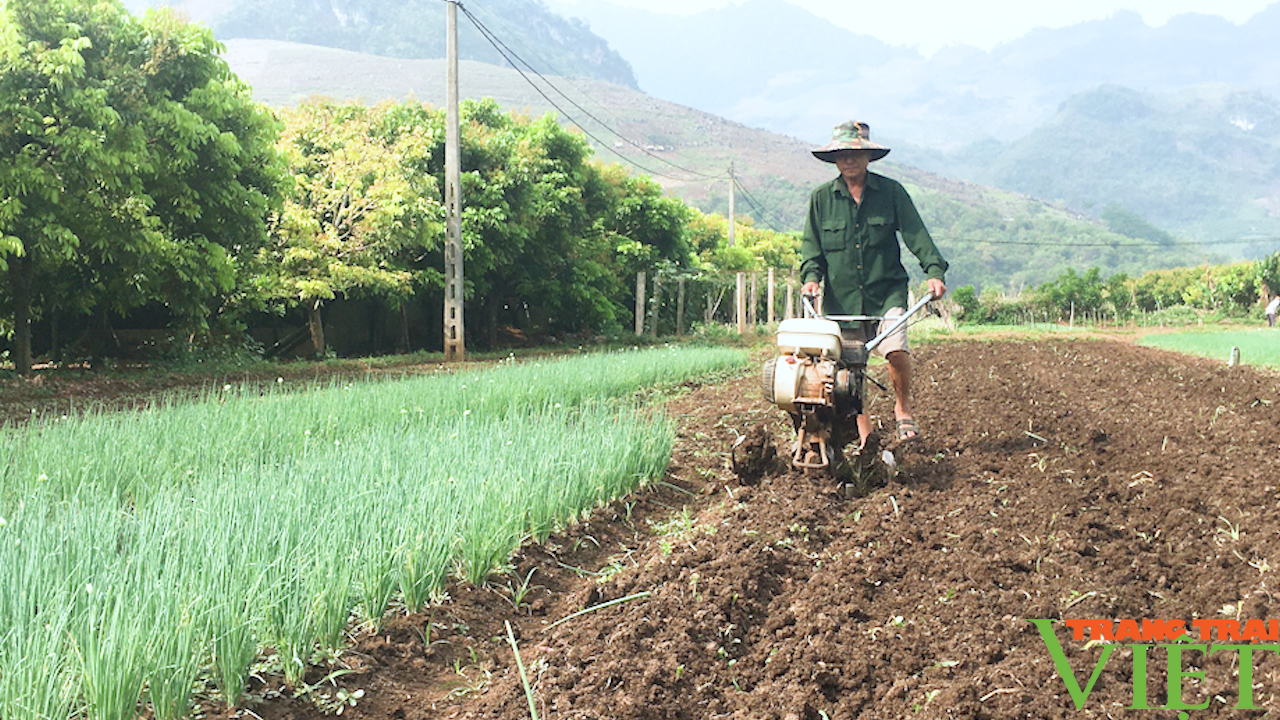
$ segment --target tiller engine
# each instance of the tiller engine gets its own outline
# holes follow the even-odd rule
[[[784,320],[776,332],[776,343],[781,355],[764,363],[763,390],[765,399],[789,413],[797,434],[790,453],[791,466],[811,474],[823,475],[843,482],[849,480],[843,450],[846,445],[859,441],[856,417],[864,412],[866,371],[869,353],[932,300],[932,295],[926,295],[876,337],[865,343],[843,339],[838,321],[877,322],[885,318],[870,316],[821,316],[814,310],[811,298],[804,298],[807,317]],[[860,450],[860,470],[867,470],[877,459],[892,467],[895,458],[889,453],[880,454],[877,434]]]

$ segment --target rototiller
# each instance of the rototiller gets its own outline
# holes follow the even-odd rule
[[[789,414],[797,434],[790,452],[790,465],[811,474],[828,477],[842,484],[866,479],[861,477],[879,460],[892,468],[896,461],[890,451],[880,452],[877,434],[859,453],[855,467],[849,467],[844,458],[843,447],[859,439],[856,417],[864,411],[866,371],[869,353],[934,299],[932,294],[927,294],[881,333],[866,343],[843,340],[838,322],[878,322],[886,318],[874,316],[823,316],[814,308],[814,298],[804,297],[805,317],[785,320],[778,327],[775,340],[782,355],[766,362],[763,371],[763,397]]]

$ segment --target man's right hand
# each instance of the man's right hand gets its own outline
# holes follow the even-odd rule
[[[806,282],[801,289],[801,294],[807,296],[815,296],[819,294],[820,286],[818,282]]]

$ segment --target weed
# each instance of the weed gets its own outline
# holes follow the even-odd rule
[[[1241,533],[1238,523],[1234,525],[1222,515],[1217,518],[1226,525],[1226,530],[1221,529],[1218,531],[1224,533],[1233,541],[1239,541]]]
[[[510,594],[510,601],[515,609],[520,609],[524,604],[524,602],[531,588],[530,584],[532,576],[536,571],[536,568],[531,568],[523,580],[517,585],[510,581],[507,586]]]

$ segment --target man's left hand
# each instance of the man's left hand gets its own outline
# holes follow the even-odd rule
[[[946,293],[946,287],[944,281],[940,279],[931,278],[927,280],[928,287],[933,295],[934,299],[941,299]]]

